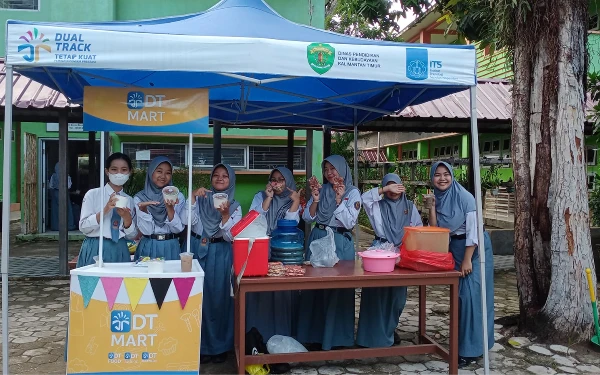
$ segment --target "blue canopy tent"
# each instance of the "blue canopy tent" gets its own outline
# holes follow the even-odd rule
[[[211,120],[231,125],[280,124],[354,129],[356,150],[356,135],[361,124],[414,105],[470,88],[473,163],[479,225],[479,245],[484,246],[476,107],[476,54],[473,46],[419,45],[360,39],[294,23],[282,17],[261,0],[223,0],[205,12],[151,20],[95,23],[59,23],[7,21],[6,82],[11,82],[13,70],[61,92],[74,103],[83,103],[84,88],[88,86],[139,88],[200,88],[209,90]],[[9,205],[3,205],[2,249],[3,363],[4,374],[8,372],[8,303],[8,225]],[[9,104],[5,109],[5,155],[10,155],[12,109]],[[4,159],[4,197],[10,197],[10,157]],[[485,252],[481,250],[482,292],[485,302]],[[12,86],[6,88],[6,102],[11,103]],[[487,325],[484,302],[483,326]],[[485,351],[486,373],[488,361],[486,346]],[[358,176],[355,156],[355,181]],[[483,330],[486,343],[488,332]]]

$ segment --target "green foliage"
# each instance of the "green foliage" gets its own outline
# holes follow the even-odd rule
[[[600,73],[592,72],[588,74],[588,91],[590,94],[591,98],[596,104],[594,105],[592,113],[588,117],[589,121],[593,122],[594,126],[595,140],[596,142],[600,141],[600,136],[597,135],[600,131]]]
[[[332,155],[339,155],[343,156],[351,167],[352,168],[354,156],[353,144],[354,142],[354,133],[349,133],[335,132],[332,137],[331,151]]]
[[[501,181],[499,175],[498,167],[495,165],[491,165],[489,169],[482,175],[481,180],[481,186],[483,190],[490,190],[500,187]]]
[[[589,200],[589,204],[592,226],[600,226],[600,184],[596,184],[593,191],[590,193]],[[600,179],[600,175],[596,174],[596,179]]]
[[[401,29],[398,23],[401,17],[405,17],[408,10],[412,11],[416,14],[422,13],[425,8],[430,6],[435,2],[431,0],[328,0],[326,3],[326,25],[327,29],[340,33],[364,38],[394,41],[402,41],[399,35]],[[400,10],[392,10],[393,4],[401,4]]]

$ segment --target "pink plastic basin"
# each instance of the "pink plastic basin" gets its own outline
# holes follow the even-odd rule
[[[358,255],[362,258],[363,264],[363,269],[368,272],[375,272],[384,273],[391,272],[395,269],[396,259],[401,255],[394,252],[383,250],[369,250],[362,252],[358,252]]]

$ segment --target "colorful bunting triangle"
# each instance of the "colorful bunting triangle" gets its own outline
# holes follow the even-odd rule
[[[124,282],[129,298],[131,306],[134,312],[144,291],[148,282],[148,278],[125,278]]]
[[[123,278],[117,277],[101,277],[101,281],[103,285],[107,300],[108,305],[110,310],[112,310],[115,301],[121,286]]]
[[[83,298],[84,302],[84,308],[87,308],[99,280],[99,277],[95,276],[90,276],[78,275],[78,279]]]
[[[161,308],[169,288],[172,280],[171,278],[151,278],[150,283],[159,309]]]
[[[186,304],[193,286],[195,278],[174,278],[173,280],[179,299],[182,309],[185,309]]]

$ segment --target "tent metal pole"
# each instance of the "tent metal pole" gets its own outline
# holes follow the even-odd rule
[[[64,110],[59,113],[59,179],[58,183],[59,191],[58,197],[59,237],[59,270],[61,275],[69,275],[68,264],[68,247],[69,227],[68,223],[69,219],[69,202],[68,181],[69,177],[68,172],[68,113]]]
[[[313,130],[309,128],[306,132],[306,146],[305,151],[306,166],[305,164],[306,172],[306,183],[313,175],[313,144],[314,146],[313,138]],[[311,224],[305,221],[304,234],[304,243],[307,245],[311,229]],[[311,197],[310,189],[306,188],[305,193],[306,203]]]
[[[213,166],[221,163],[222,150],[222,132],[221,123],[217,121],[213,121],[213,140],[214,144],[213,149]]]
[[[3,375],[9,375],[9,329],[8,306],[8,292],[9,249],[10,227],[10,195],[11,157],[12,153],[11,146],[12,122],[13,76],[13,67],[6,64],[5,96],[4,146],[3,173],[3,196],[2,219],[2,245],[1,264],[2,286],[2,363]]]
[[[293,172],[294,162],[294,129],[289,129],[288,131],[287,146],[287,167],[289,170]]]
[[[191,132],[189,135],[189,141],[188,164],[188,199],[187,197],[188,203],[187,211],[188,213],[186,243],[187,247],[186,247],[188,254],[191,250],[191,233],[192,229],[191,225],[192,209],[192,200],[193,188],[192,184],[193,176],[193,135]]]
[[[484,369],[484,374],[489,374],[488,332],[487,327],[486,281],[486,257],[484,239],[483,223],[482,196],[481,191],[480,154],[478,138],[477,117],[477,103],[476,94],[477,86],[470,86],[471,131],[472,159],[475,187],[475,193],[478,227],[478,249],[479,253],[481,282],[482,324],[483,337]]]
[[[103,268],[103,260],[104,224],[104,209],[105,205],[104,182],[105,156],[105,132],[101,130],[100,135],[100,156],[99,179],[99,185],[102,190],[100,206],[101,208],[100,212],[99,241],[99,255],[98,266]]]
[[[354,182],[357,189],[359,185],[358,166],[358,133],[357,114],[357,110],[355,107],[354,112]],[[357,252],[359,248],[360,232],[360,227],[357,219],[355,227],[355,248]]]

